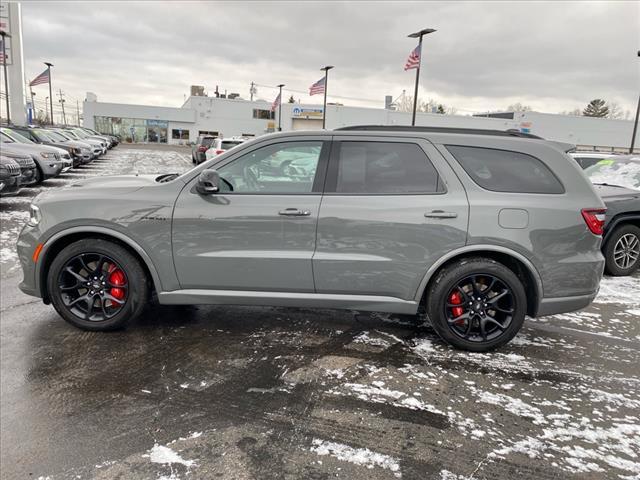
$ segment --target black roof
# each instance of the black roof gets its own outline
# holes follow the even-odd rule
[[[335,131],[379,131],[402,132],[446,133],[482,135],[493,136],[506,136],[526,138],[537,139],[543,139],[541,137],[531,134],[521,132],[517,130],[501,130],[479,129],[465,128],[443,127],[415,126],[391,125],[356,125],[337,128]]]

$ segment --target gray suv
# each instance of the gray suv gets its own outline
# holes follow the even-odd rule
[[[372,127],[333,131],[277,133],[249,141],[182,174],[121,176],[84,179],[70,188],[42,193],[31,206],[31,219],[19,237],[18,250],[24,274],[21,290],[49,302],[70,323],[86,330],[107,330],[121,327],[138,317],[154,291],[160,304],[231,304],[334,308],[412,314],[426,313],[435,330],[448,344],[474,351],[486,351],[507,343],[519,331],[527,314],[534,317],[578,310],[590,304],[596,295],[605,263],[599,249],[606,208],[577,164],[552,142],[508,132],[415,128]]]

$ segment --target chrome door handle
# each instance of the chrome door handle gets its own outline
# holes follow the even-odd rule
[[[454,212],[447,212],[440,210],[433,210],[433,211],[425,213],[424,216],[428,218],[457,218],[458,214]]]
[[[308,210],[300,210],[296,208],[287,208],[287,209],[279,211],[279,215],[286,216],[310,216],[311,212]]]

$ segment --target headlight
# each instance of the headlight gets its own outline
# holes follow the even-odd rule
[[[40,152],[40,155],[44,158],[46,159],[50,158],[54,158],[54,154],[53,153],[45,152]]]
[[[81,149],[79,148],[73,148],[71,149],[72,153],[77,154],[81,154]]]
[[[37,226],[40,222],[42,217],[41,214],[39,207],[35,205],[31,204],[30,207],[30,218],[28,222],[29,226]]]

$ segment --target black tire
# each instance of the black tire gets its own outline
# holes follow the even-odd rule
[[[640,228],[631,224],[626,224],[617,227],[609,236],[603,249],[603,253],[605,258],[605,270],[609,275],[618,276],[625,276],[632,275],[640,266]],[[619,255],[625,252],[636,257],[634,261],[627,260]],[[633,245],[633,249],[629,248]],[[622,248],[622,253],[619,249]]]
[[[149,292],[147,277],[144,270],[137,259],[123,247],[116,243],[100,239],[91,238],[77,241],[64,248],[53,260],[47,273],[47,289],[53,305],[56,310],[67,322],[81,329],[93,331],[104,331],[113,330],[125,327],[128,323],[133,321],[139,316],[148,300]],[[63,270],[70,262],[79,257],[85,258],[84,255],[104,256],[110,260],[117,262],[118,268],[123,271],[126,279],[127,293],[123,303],[115,315],[104,319],[88,319],[82,318],[66,305],[60,287],[59,280],[63,274]],[[104,312],[103,299],[98,302]]]
[[[44,179],[44,176],[42,171],[39,165],[36,164],[36,166],[34,176],[35,180],[34,185],[37,185],[41,184]]]
[[[523,284],[514,272],[500,263],[488,258],[467,258],[443,268],[430,284],[426,300],[427,314],[434,329],[445,342],[459,349],[477,352],[483,352],[495,349],[508,343],[518,332],[523,325],[526,313],[526,296]],[[466,302],[458,307],[458,314],[448,313],[455,310],[448,301],[457,290],[457,286],[470,278],[474,279],[473,284],[486,287],[477,295],[487,295],[489,305],[480,306],[485,320],[490,316],[491,323],[481,320],[478,312],[473,310],[472,302]],[[499,304],[495,302],[496,310],[492,306],[494,301],[487,283],[492,279],[496,279],[496,288],[509,291],[505,297],[499,298],[494,302],[509,301],[509,314],[496,311]],[[483,322],[483,330],[494,328],[489,338],[488,334],[465,337],[460,330],[469,328],[470,333],[475,328],[480,329],[480,322]],[[469,293],[459,292],[460,303],[464,294],[464,300],[475,300]],[[464,319],[456,321],[448,317],[461,318],[457,315],[464,310],[463,316],[470,316],[471,320]],[[484,284],[475,282],[487,279]],[[503,325],[499,328],[493,324]],[[501,322],[495,322],[496,317]],[[462,320],[462,326],[458,326]]]
[[[192,163],[197,165],[197,162],[195,157],[192,152]]]

